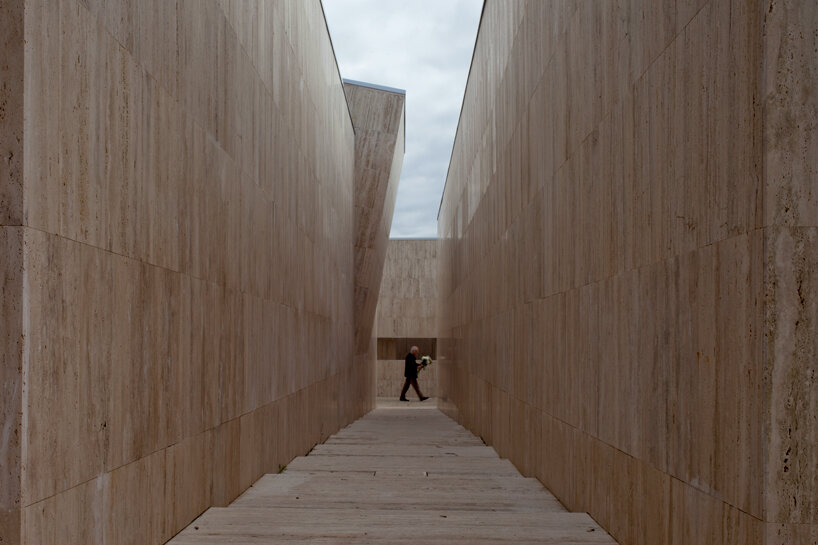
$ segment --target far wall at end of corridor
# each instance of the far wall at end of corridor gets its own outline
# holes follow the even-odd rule
[[[437,259],[438,245],[436,239],[391,239],[388,245],[376,317],[376,332],[379,352],[376,375],[378,396],[385,397],[397,396],[403,383],[404,358],[411,344],[417,344],[421,350],[421,355],[430,355],[436,359],[437,317],[438,294],[437,287],[438,263]],[[437,361],[432,367],[422,372],[418,380],[424,395],[437,395]],[[400,353],[402,347],[406,352]]]

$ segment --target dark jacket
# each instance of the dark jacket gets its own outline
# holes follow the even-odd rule
[[[411,379],[416,379],[418,375],[417,372],[417,362],[415,356],[410,352],[405,359],[405,368],[404,377]]]

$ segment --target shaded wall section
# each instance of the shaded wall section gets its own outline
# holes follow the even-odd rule
[[[809,1],[520,2],[489,0],[485,6],[439,220],[441,247],[440,383],[445,410],[510,458],[526,474],[538,477],[572,510],[589,512],[623,544],[816,543],[818,516],[818,391],[815,387],[818,305],[815,293],[818,154],[813,137],[818,101],[814,92],[818,62],[818,7]]]
[[[438,292],[437,287],[438,265],[438,240],[414,240],[390,239],[388,245],[376,316],[375,329],[378,339],[377,376],[377,396],[382,397],[394,397],[399,395],[404,382],[404,359],[412,345],[417,345],[422,355],[429,355],[436,361]],[[421,372],[418,381],[425,396],[437,395],[437,364]]]
[[[24,29],[23,24],[24,6],[22,1],[0,1],[0,539],[13,544],[20,540],[22,443],[23,337],[23,230],[20,226],[22,222],[23,148]]]
[[[355,132],[354,254],[355,359],[357,366],[368,370],[368,384],[375,388],[376,340],[374,334],[374,323],[384,264],[405,149],[405,91],[366,83],[344,80],[345,88]]]
[[[354,132],[319,1],[113,0],[1,0],[0,23],[3,33],[0,187],[0,285],[3,291],[0,339],[3,417],[0,486],[3,544],[157,544],[165,542],[210,505],[226,505],[263,473],[272,472],[369,409],[373,400],[366,370],[353,367]]]

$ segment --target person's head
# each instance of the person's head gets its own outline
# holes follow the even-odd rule
[[[419,354],[419,348],[416,346],[412,346],[410,350],[410,353],[417,357]]]

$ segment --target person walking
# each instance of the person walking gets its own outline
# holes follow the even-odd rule
[[[400,401],[410,401],[405,397],[410,385],[414,388],[421,402],[429,398],[423,395],[420,390],[417,382],[418,372],[421,366],[417,361],[417,357],[419,353],[419,348],[416,346],[412,346],[405,359],[405,370],[404,375],[406,379],[400,396]]]

